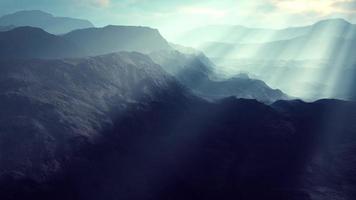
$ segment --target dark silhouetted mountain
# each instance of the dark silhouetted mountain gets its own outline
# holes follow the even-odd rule
[[[254,100],[238,99],[231,97],[210,103],[194,96],[148,57],[141,53],[121,53],[86,58],[49,60],[33,59],[8,59],[0,61],[0,199],[44,199],[93,200],[104,198],[108,200],[123,199],[161,200],[166,199],[199,199],[242,199],[246,200],[269,199],[288,199],[309,200],[313,199],[336,200],[355,200],[356,175],[354,171],[356,147],[355,127],[356,121],[356,102],[332,100],[322,100],[312,103],[300,101],[278,101],[269,106]],[[203,57],[198,63],[203,67],[197,69],[209,72]],[[237,79],[249,79],[242,75]]]
[[[37,27],[42,29],[53,34],[61,34],[69,32],[73,30],[78,29],[93,27],[92,23],[86,20],[70,18],[66,17],[55,17],[48,13],[42,11],[36,10],[30,10],[26,11],[21,11],[11,14],[0,17],[0,26],[7,26],[11,25],[16,26],[28,26]]]
[[[45,180],[64,166],[59,159],[59,154],[64,159],[72,156],[73,150],[80,148],[81,143],[92,142],[100,138],[107,128],[111,127],[117,114],[123,113],[130,104],[149,102],[157,100],[164,100],[165,98],[178,99],[190,98],[188,93],[176,82],[174,78],[166,73],[148,57],[142,54],[121,52],[123,53],[79,59],[47,60],[30,59],[16,60],[0,60],[0,103],[1,107],[0,124],[0,176],[4,173],[13,171],[33,178],[38,181]]]
[[[251,79],[247,76],[238,76],[225,80],[217,80],[214,71],[217,67],[202,53],[196,55],[194,54],[183,54],[177,51],[161,51],[159,52],[154,52],[150,54],[151,58],[157,63],[161,65],[165,70],[176,77],[182,84],[191,89],[199,96],[212,100],[233,96],[236,96],[237,98],[256,99],[262,102],[269,103],[279,100],[288,99],[288,96],[279,90],[272,89],[261,80]]]
[[[176,101],[168,98],[148,103],[132,104],[114,120],[112,129],[105,131],[100,139],[89,143],[83,138],[78,137],[65,144],[75,152],[64,159],[58,159],[56,166],[63,164],[63,169],[46,182],[33,180],[21,173],[14,171],[1,174],[2,197],[49,199],[96,199],[104,197],[109,200],[114,199],[189,199],[220,199],[224,200],[233,199],[255,200],[260,199],[288,199],[309,200],[314,199],[339,200],[343,199],[350,200],[355,198],[355,164],[356,138],[354,132],[354,125],[356,121],[356,104],[352,102],[345,102],[334,100],[323,100],[313,103],[305,103],[301,101],[279,101],[270,106],[265,105],[253,100],[229,98],[213,103],[175,97]],[[26,144],[39,145],[43,140],[40,132],[35,131],[37,138]],[[13,146],[19,145],[20,141],[6,138],[0,141],[12,141]],[[33,165],[36,170],[43,165]],[[48,140],[56,144],[59,140]],[[2,153],[8,148],[3,147]],[[34,154],[29,150],[28,155]],[[41,162],[37,159],[33,162]]]
[[[97,55],[104,54],[121,51],[136,51],[144,53],[149,53],[153,51],[166,50],[170,50],[171,48],[167,41],[161,36],[158,30],[145,27],[121,26],[108,26],[101,28],[93,28],[78,30],[69,33],[63,36],[66,39],[71,41],[77,45],[82,47],[86,50],[89,55]]]
[[[46,32],[39,28],[27,27],[19,27],[8,31],[0,32],[0,58],[50,58],[71,57],[75,57],[83,55],[84,51],[79,47],[72,43],[72,42],[55,35],[50,34]]]

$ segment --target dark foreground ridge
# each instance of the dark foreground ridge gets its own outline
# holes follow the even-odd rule
[[[324,199],[355,199],[356,174],[354,170],[356,147],[356,103],[334,100],[322,100],[312,103],[297,101],[279,101],[269,106],[254,100],[227,98],[210,103],[195,97],[143,53],[123,53],[79,59],[45,60],[1,60],[0,89],[1,100],[0,131],[0,199],[67,199],[71,200],[124,199],[158,200],[162,199],[205,199],[244,199],[248,200],[267,199],[295,199],[299,200]]]

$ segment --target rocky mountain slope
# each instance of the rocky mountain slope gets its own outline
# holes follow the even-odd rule
[[[105,130],[113,126],[113,120],[131,104],[139,102],[143,103],[168,98],[183,98],[190,93],[183,93],[183,88],[176,81],[149,58],[143,54],[122,52],[122,53],[79,59],[45,60],[1,60],[0,91],[0,103],[1,107],[0,122],[0,174],[4,175],[13,172],[39,180],[45,180],[63,167],[61,161],[71,157],[74,151],[79,148],[82,143],[94,142],[100,138]]]

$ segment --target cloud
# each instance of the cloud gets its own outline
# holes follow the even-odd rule
[[[311,13],[327,14],[333,11],[333,9],[332,5],[334,0],[271,0],[271,3],[276,6],[279,10],[292,13]]]
[[[219,18],[226,16],[227,12],[226,10],[221,10],[209,7],[205,7],[187,6],[183,6],[185,7],[181,7],[177,10],[183,14],[194,15],[205,15],[210,17]]]
[[[105,7],[109,6],[111,2],[110,0],[92,0],[92,2],[91,2],[94,6]]]
[[[343,13],[347,14],[351,12],[356,12],[356,0],[269,0],[269,3],[277,8],[282,11],[293,13],[317,13],[321,15],[328,15],[336,13]]]
[[[333,3],[333,6],[336,8],[340,9],[344,11],[347,11],[356,12],[356,1],[354,0],[344,0],[342,1],[338,1]]]
[[[84,6],[82,5],[87,6],[96,7],[100,8],[107,7],[111,4],[111,0],[71,0],[71,1],[76,4],[74,5]]]
[[[256,10],[264,13],[270,13],[276,11],[277,7],[275,5],[271,4],[261,4],[257,6],[256,5]]]

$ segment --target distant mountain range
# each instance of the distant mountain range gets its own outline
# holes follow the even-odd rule
[[[37,27],[42,29],[53,34],[62,34],[78,29],[93,27],[93,24],[87,20],[78,19],[65,17],[56,17],[51,14],[38,10],[27,10],[25,11],[20,11],[0,17],[0,26],[17,26],[15,27],[24,26],[28,26]]]
[[[187,32],[181,36],[176,40],[181,44],[197,47],[204,45],[205,43],[214,42],[237,44],[264,43],[291,39],[303,36],[311,32],[315,32],[322,31],[329,32],[328,34],[336,36],[342,34],[346,31],[351,32],[343,35],[347,38],[345,39],[353,39],[356,33],[356,28],[350,23],[343,19],[327,19],[308,26],[296,27],[291,27],[283,29],[250,28],[244,26],[214,25],[198,28],[192,30]]]
[[[309,26],[299,27],[292,27],[280,30],[266,29],[257,29],[238,26],[229,26],[207,27],[187,33],[187,40],[195,40],[199,50],[203,52],[218,65],[217,73],[230,77],[242,72],[245,72],[256,78],[263,80],[272,87],[279,88],[288,94],[310,100],[315,100],[321,98],[331,98],[354,99],[354,94],[350,94],[350,83],[354,83],[355,77],[350,75],[354,71],[356,64],[356,59],[353,54],[356,50],[356,26],[343,19],[329,19],[321,21]],[[208,33],[212,27],[211,34],[201,34],[204,32]]]
[[[83,29],[59,36],[48,33],[39,28],[29,27],[19,27],[6,31],[0,32],[0,58],[57,58],[80,57],[105,54],[127,50],[128,51],[149,52],[159,50],[171,49],[167,41],[160,35],[158,31],[150,28],[142,27],[109,26],[102,28],[95,28]]]
[[[208,38],[212,40],[196,39],[201,42],[199,48],[210,57],[218,58],[239,59],[254,59],[277,60],[305,60],[340,59],[339,53],[345,53],[341,56],[348,58],[352,55],[346,55],[354,51],[356,42],[356,26],[351,24],[344,20],[338,19],[321,21],[310,26],[291,28],[279,30],[251,29],[246,29],[246,39],[244,36],[233,38],[226,37],[218,38]],[[233,37],[240,34],[234,32],[238,30],[232,28],[231,32],[225,32]],[[356,61],[351,59],[345,59],[345,63]]]
[[[286,99],[288,96],[277,90],[273,90],[261,81],[237,78],[225,81],[225,84],[216,84],[211,78],[213,71],[206,72],[205,69],[213,70],[214,67],[210,60],[202,54],[183,54],[175,51],[165,39],[160,34],[158,30],[146,27],[120,26],[107,26],[102,28],[92,28],[76,30],[62,35],[54,35],[46,32],[39,28],[29,27],[19,27],[6,31],[0,32],[0,58],[5,59],[29,59],[33,58],[52,59],[73,58],[102,55],[122,51],[135,51],[148,54],[169,73],[177,78],[181,83],[197,92],[201,97],[212,99],[217,99],[222,97],[235,96],[241,98],[255,98],[263,102],[270,103],[282,99]],[[190,80],[200,81],[200,86]],[[200,76],[200,80],[193,76],[192,71],[194,71],[194,76]],[[230,89],[224,89],[227,83]],[[204,88],[201,88],[202,84]]]
[[[121,51],[136,51],[144,53],[149,53],[153,51],[166,50],[170,50],[172,49],[167,41],[161,35],[158,30],[147,27],[123,26],[116,26],[111,25],[101,28],[92,28],[77,30],[71,32],[62,36],[65,39],[70,41],[74,44],[81,47],[86,51],[87,55],[97,55],[104,54]]]

